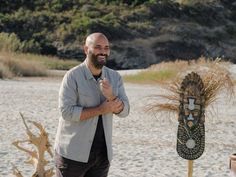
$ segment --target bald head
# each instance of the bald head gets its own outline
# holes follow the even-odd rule
[[[104,34],[100,33],[93,33],[88,36],[87,37],[85,42],[85,46],[88,46],[93,45],[99,40],[105,40],[108,44],[108,39],[107,38]]]

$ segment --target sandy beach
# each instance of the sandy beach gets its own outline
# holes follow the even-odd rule
[[[187,161],[178,156],[176,149],[176,135],[178,122],[175,118],[167,115],[157,115],[154,113],[147,113],[143,109],[147,102],[147,97],[153,94],[159,94],[161,91],[159,86],[131,84],[125,83],[126,91],[130,101],[131,108],[130,115],[126,118],[122,118],[114,117],[113,132],[113,145],[114,155],[109,173],[109,177],[183,177],[187,176]],[[59,117],[58,107],[58,94],[61,78],[20,78],[12,80],[0,80],[0,164],[0,177],[12,177],[12,163],[22,172],[25,177],[31,177],[33,168],[23,162],[28,159],[25,153],[15,148],[11,143],[16,140],[22,140],[26,138],[25,128],[18,112],[22,112],[26,119],[40,122],[45,126],[46,130],[49,134],[51,144],[53,144]],[[231,175],[229,168],[229,155],[236,152],[236,96],[229,103],[225,98],[225,93],[222,93],[211,114],[206,114],[206,139],[205,150],[202,156],[198,159],[194,161],[193,177],[230,177]],[[236,79],[236,68],[234,64],[230,70]],[[52,159],[49,165],[53,166]]]

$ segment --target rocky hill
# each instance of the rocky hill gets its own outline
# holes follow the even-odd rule
[[[89,33],[99,31],[105,33],[111,42],[112,53],[108,65],[113,68],[118,69],[131,69],[144,68],[159,62],[180,59],[188,60],[191,59],[196,59],[201,56],[213,58],[220,57],[236,63],[236,1],[232,0],[220,0],[209,3],[196,3],[193,5],[182,5],[174,1],[160,0],[155,2],[151,1],[135,1],[136,3],[116,3],[108,3],[108,1],[101,3],[94,1],[67,1],[71,4],[54,4],[58,1],[54,1],[45,3],[35,0],[30,3],[41,2],[41,4],[20,4],[11,8],[6,9],[7,6],[1,6],[0,21],[0,32],[15,33],[21,41],[21,45],[18,49],[24,52],[29,52],[45,54],[56,55],[62,58],[76,58],[82,61],[84,58],[82,47],[84,38]]]
[[[112,65],[115,65],[120,68],[142,68],[147,67],[152,64],[158,63],[162,61],[166,61],[178,59],[183,59],[187,60],[192,59],[196,59],[201,56],[213,58],[220,57],[233,62],[236,63],[236,1],[224,1],[214,4],[203,5],[199,4],[192,7],[184,7],[177,4],[158,4],[149,8],[150,12],[150,18],[153,23],[150,29],[140,32],[141,35],[137,38],[125,41],[117,41],[113,42],[113,48]]]

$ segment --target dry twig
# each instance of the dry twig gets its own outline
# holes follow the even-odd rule
[[[26,123],[24,116],[20,113],[21,117],[26,128],[26,132],[28,136],[28,139],[26,140],[17,141],[13,142],[13,145],[17,147],[19,149],[25,152],[30,156],[29,160],[25,162],[28,163],[34,166],[35,170],[34,175],[33,173],[32,177],[50,177],[54,175],[53,168],[48,169],[46,170],[45,168],[48,163],[44,156],[47,151],[52,158],[53,156],[52,152],[50,148],[51,146],[48,139],[48,135],[45,130],[41,124],[34,121],[28,121],[31,123],[41,132],[37,135],[34,135],[30,130],[27,124]],[[36,150],[29,150],[19,145],[23,143],[28,143],[34,145],[36,148]],[[23,177],[19,170],[14,166],[13,169],[13,174],[18,177]]]

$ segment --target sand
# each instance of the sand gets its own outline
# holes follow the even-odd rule
[[[113,142],[114,156],[109,173],[109,177],[183,177],[187,176],[187,161],[178,156],[176,149],[176,141],[177,123],[176,118],[165,115],[160,116],[153,113],[148,113],[143,110],[148,101],[144,98],[153,94],[157,94],[161,92],[159,86],[131,84],[125,83],[126,92],[130,100],[131,110],[130,115],[126,118],[122,118],[114,117],[113,138]],[[32,167],[23,162],[28,159],[25,153],[15,148],[11,143],[16,140],[25,139],[26,135],[25,128],[18,112],[22,112],[26,119],[40,122],[45,126],[46,130],[49,134],[50,141],[53,145],[59,116],[57,108],[58,102],[58,94],[61,78],[21,78],[13,80],[0,80],[0,177],[12,177],[12,164],[16,165],[25,177],[31,176],[33,171]],[[218,102],[214,106],[214,111],[210,114],[206,114],[206,139],[205,150],[202,156],[198,159],[194,161],[193,177],[230,177],[231,175],[229,168],[229,155],[236,152],[236,96],[229,102],[225,99],[225,95],[223,92]],[[234,64],[231,69],[232,73],[236,76],[236,68]],[[51,160],[49,166],[53,166],[53,161]],[[126,74],[130,72],[122,72]]]

